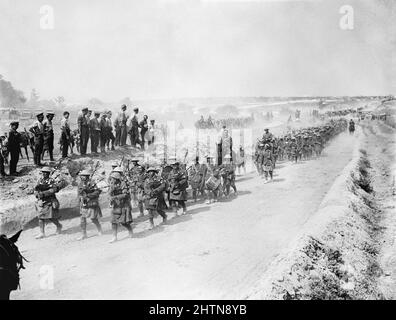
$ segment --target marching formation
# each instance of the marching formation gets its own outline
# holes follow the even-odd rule
[[[295,162],[303,160],[308,160],[320,156],[322,151],[329,140],[338,134],[344,131],[348,128],[348,122],[343,118],[336,120],[331,120],[324,125],[296,130],[291,131],[285,135],[280,137],[274,137],[266,128],[263,137],[258,140],[255,147],[254,163],[260,176],[265,179],[265,183],[273,180],[273,172],[277,160],[287,160]]]
[[[133,237],[133,224],[132,209],[136,207],[139,211],[139,217],[144,216],[146,209],[151,229],[155,227],[154,219],[157,215],[161,216],[163,225],[167,222],[167,211],[173,211],[177,217],[180,213],[185,216],[188,212],[186,203],[190,192],[192,201],[197,202],[199,198],[207,204],[238,194],[235,182],[236,170],[231,154],[226,154],[221,164],[216,164],[212,156],[206,155],[204,163],[200,163],[200,158],[196,157],[194,164],[188,167],[175,158],[171,158],[158,167],[154,167],[147,164],[140,164],[140,159],[134,158],[129,160],[124,158],[118,163],[114,163],[106,184],[108,191],[111,218],[112,236],[110,244],[118,240],[118,232],[120,225],[128,231],[129,237]],[[293,130],[282,137],[275,137],[266,128],[263,137],[257,141],[254,159],[259,174],[268,181],[273,179],[273,171],[278,160],[289,160],[294,162],[318,157],[329,140],[348,128],[348,122],[344,119],[330,121],[324,125],[297,130]],[[102,215],[99,198],[104,188],[99,186],[100,182],[95,181],[94,177],[100,163],[98,162],[93,170],[84,170],[79,173],[80,180],[77,190],[79,200],[81,235],[80,240],[87,239],[87,220],[90,219],[97,229],[98,234],[102,235],[102,228],[100,222]],[[36,239],[45,238],[45,224],[49,222],[55,224],[57,234],[61,233],[63,227],[59,222],[59,202],[55,195],[61,188],[52,174],[53,169],[45,166],[42,170],[42,175],[35,188],[35,194],[37,199],[36,206],[38,213],[40,232]]]
[[[178,217],[180,210],[182,215],[187,214],[188,187],[191,186],[194,203],[198,200],[199,195],[208,203],[215,202],[222,197],[229,198],[231,187],[237,196],[235,181],[235,167],[232,162],[229,154],[222,165],[215,165],[211,156],[206,156],[206,163],[200,163],[198,157],[193,165],[188,168],[174,158],[170,159],[160,167],[153,167],[143,164],[139,164],[139,159],[123,160],[119,163],[114,163],[106,185],[109,197],[109,204],[111,211],[111,223],[113,236],[110,242],[116,242],[119,226],[126,228],[131,238],[133,236],[132,225],[132,207],[138,208],[141,218],[147,210],[151,230],[154,226],[154,218],[158,215],[162,217],[164,223],[168,222],[166,211],[172,210]],[[97,229],[99,235],[103,234],[100,222],[102,212],[99,201],[100,195],[103,191],[94,178],[99,162],[93,170],[84,170],[79,173],[80,180],[77,190],[79,200],[81,235],[78,240],[83,240],[87,238],[87,220],[90,219]],[[59,222],[59,202],[56,197],[60,187],[52,175],[53,170],[49,167],[41,168],[42,176],[35,187],[36,207],[38,214],[40,232],[36,238],[41,239],[45,237],[45,224],[51,222],[56,225],[56,233],[61,234],[62,226]]]

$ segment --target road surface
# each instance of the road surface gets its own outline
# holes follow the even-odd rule
[[[209,205],[202,203],[190,204],[188,216],[175,217],[169,212],[169,223],[150,231],[147,219],[137,220],[134,239],[128,239],[126,230],[121,232],[117,243],[109,244],[111,233],[108,209],[104,210],[104,236],[96,236],[94,225],[88,228],[89,238],[83,242],[76,241],[80,231],[78,217],[63,222],[65,231],[63,235],[54,235],[42,240],[34,240],[37,229],[28,229],[22,234],[18,244],[26,258],[30,261],[21,272],[21,290],[12,292],[10,299],[241,299],[263,274],[272,260],[296,237],[300,229],[315,212],[334,180],[351,159],[356,137],[344,133],[334,139],[324,152],[321,158],[295,164],[288,162],[278,164],[273,183],[264,184],[255,172],[237,178],[238,197]],[[53,289],[46,288],[45,272],[48,265],[53,268],[54,281]],[[55,229],[49,225],[47,234],[51,235]],[[160,218],[155,222],[160,223]]]

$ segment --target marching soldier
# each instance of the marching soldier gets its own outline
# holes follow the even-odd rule
[[[299,158],[298,152],[299,154],[298,147],[298,146],[296,142],[296,138],[294,137],[292,137],[291,140],[291,142],[289,146],[290,150],[290,155],[291,161],[295,161],[297,164],[298,156]]]
[[[88,112],[88,108],[84,107],[86,108],[83,108],[81,113],[78,116],[77,122],[78,126],[78,131],[80,135],[80,139],[81,143],[80,150],[81,155],[86,155],[88,142],[89,138],[89,125],[87,116]]]
[[[18,174],[17,169],[17,165],[19,160],[20,150],[20,146],[21,136],[19,132],[17,130],[19,126],[19,122],[17,121],[12,121],[10,124],[10,129],[8,139],[8,150],[10,154],[10,156],[9,175],[14,176]]]
[[[34,164],[37,166],[42,166],[41,162],[41,158],[43,150],[44,138],[44,124],[43,126],[44,114],[41,112],[36,115],[37,119],[29,129],[30,132],[33,133],[34,137]]]
[[[195,162],[196,163],[192,166],[191,173],[191,181],[192,193],[194,201],[195,203],[197,200],[197,196],[199,192],[205,197],[205,180],[207,172],[207,168],[204,164],[200,164],[199,162],[199,158],[197,155]]]
[[[221,183],[220,170],[214,165],[211,166],[213,167],[209,170],[208,168],[208,175],[209,177],[205,183],[205,187],[207,191],[206,193],[207,197],[205,203],[208,204],[212,202],[217,202],[221,191]]]
[[[131,223],[133,222],[132,217],[132,213],[131,198],[128,184],[126,182],[123,176],[123,169],[120,167],[116,167],[111,174],[110,187],[109,191],[110,199],[111,213],[112,217],[111,221],[113,234],[113,237],[110,241],[110,243],[117,241],[118,224],[120,224],[125,227],[128,231],[130,237],[134,236],[133,235]]]
[[[265,150],[263,156],[262,162],[262,166],[264,171],[265,183],[269,182],[268,181],[268,175],[269,175],[272,182],[273,176],[274,158],[272,153],[271,148],[269,144],[266,144],[265,146]]]
[[[131,190],[133,201],[137,204],[139,211],[139,217],[143,217],[144,215],[144,182],[146,178],[146,173],[141,165],[138,164],[139,160],[140,159],[132,159],[132,163],[133,163],[131,170],[130,168],[131,176]]]
[[[183,214],[187,214],[186,204],[187,198],[187,194],[186,190],[188,186],[188,178],[186,173],[180,169],[180,163],[176,160],[170,162],[173,168],[169,175],[170,191],[170,204],[173,208],[174,212],[178,215],[178,210],[181,206],[183,210]]]
[[[80,224],[82,231],[82,236],[77,240],[83,240],[87,238],[87,233],[86,229],[87,223],[87,219],[90,218],[93,223],[96,227],[99,235],[102,235],[102,229],[99,220],[102,216],[101,209],[99,205],[99,196],[101,191],[94,182],[90,180],[91,174],[88,170],[84,170],[79,174],[81,180],[78,187],[78,194],[80,205],[80,210],[81,220]]]
[[[259,176],[261,176],[262,178],[264,171],[263,173],[263,168],[262,163],[263,165],[264,152],[264,148],[265,144],[260,141],[259,141],[256,147],[255,154],[255,162]]]
[[[223,192],[228,198],[228,196],[230,192],[230,187],[232,187],[234,191],[234,194],[237,195],[237,191],[235,183],[235,166],[232,162],[231,157],[230,155],[226,155],[224,158],[224,163],[221,169],[223,178]]]
[[[147,170],[148,177],[144,182],[144,192],[145,206],[149,213],[150,229],[154,228],[154,218],[156,213],[162,217],[164,224],[167,220],[167,216],[164,211],[167,207],[164,199],[163,194],[166,188],[166,183],[158,175],[158,170],[152,167]]]
[[[52,121],[54,117],[55,114],[52,112],[47,112],[46,117],[47,119],[43,121],[44,131],[44,144],[42,158],[43,160],[45,151],[49,151],[48,152],[50,156],[50,161],[54,161],[53,155],[54,143],[54,136],[53,125]]]
[[[68,151],[71,139],[71,132],[69,122],[69,115],[70,115],[68,111],[63,112],[63,118],[61,121],[61,133],[60,142],[62,153],[62,158],[67,158],[68,156]]]
[[[354,119],[350,119],[349,126],[349,133],[352,135],[354,133],[355,129],[355,124],[353,120]]]
[[[42,176],[39,180],[34,189],[34,193],[37,199],[36,204],[36,210],[38,214],[40,233],[36,237],[36,239],[41,239],[45,237],[45,226],[46,222],[52,222],[56,227],[56,233],[60,234],[62,230],[62,226],[58,220],[60,218],[59,211],[59,202],[57,199],[55,194],[59,191],[59,189],[54,179],[50,176],[52,169],[48,167],[43,167],[41,171],[42,172]]]

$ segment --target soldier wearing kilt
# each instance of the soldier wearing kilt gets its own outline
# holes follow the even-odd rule
[[[80,211],[81,219],[80,224],[82,231],[82,236],[77,240],[83,240],[87,238],[87,233],[86,229],[87,223],[87,219],[91,219],[92,223],[96,226],[99,235],[102,235],[102,229],[99,220],[102,216],[102,212],[99,203],[99,196],[101,191],[94,182],[90,178],[91,174],[88,170],[84,170],[79,174],[81,180],[78,186],[78,194],[80,206]]]
[[[261,176],[262,177],[264,172],[262,166],[264,154],[264,146],[265,146],[263,142],[259,141],[255,153],[255,162],[259,176]]]
[[[36,239],[40,239],[45,237],[45,226],[46,222],[50,222],[54,223],[57,229],[55,233],[59,234],[61,233],[62,227],[58,220],[60,218],[59,211],[59,202],[57,199],[55,194],[59,191],[59,189],[54,179],[50,178],[50,174],[52,170],[48,167],[44,167],[41,171],[42,175],[34,189],[34,193],[37,199],[35,206],[38,213],[39,224],[40,232],[36,237]]]
[[[208,156],[206,157],[207,161],[207,174],[205,180],[205,188],[207,191],[206,196],[207,194],[206,201],[204,201],[208,204],[211,202],[216,202],[218,198],[221,188],[221,178],[219,174],[219,171],[216,165],[213,164],[213,158],[212,156]]]
[[[290,159],[291,161],[295,161],[297,164],[298,156],[298,146],[296,142],[296,138],[294,137],[292,137],[289,145],[290,155]]]
[[[113,171],[110,176],[110,187],[109,192],[110,198],[111,214],[112,218],[111,221],[113,233],[113,237],[110,242],[111,243],[117,241],[118,224],[120,224],[126,228],[129,233],[129,237],[133,237],[132,226],[132,212],[131,199],[129,187],[123,175],[123,171],[121,167],[116,167]]]
[[[186,172],[180,169],[180,163],[176,160],[170,162],[173,168],[169,175],[168,179],[170,183],[170,204],[177,216],[178,214],[178,209],[181,207],[183,210],[183,214],[187,213],[186,205],[187,197],[188,178]]]
[[[223,193],[224,193],[226,197],[228,197],[230,192],[230,188],[232,187],[234,191],[234,194],[237,195],[237,191],[235,183],[235,171],[236,167],[235,166],[231,161],[231,156],[227,154],[224,158],[224,163],[221,168],[221,174],[223,178]]]
[[[157,213],[163,218],[163,223],[166,223],[167,220],[167,216],[164,211],[167,207],[163,195],[166,188],[166,183],[158,174],[158,170],[154,168],[149,168],[147,171],[148,176],[144,181],[144,203],[147,210],[149,214],[150,228],[154,228],[154,218]]]
[[[195,203],[197,200],[197,196],[200,191],[201,195],[205,197],[205,180],[207,172],[207,168],[205,164],[200,164],[199,161],[199,157],[196,157],[196,159],[195,163],[192,167],[191,172],[191,177],[190,182],[191,180],[192,193],[194,201]]]
[[[274,158],[271,150],[271,146],[268,144],[266,144],[262,162],[262,166],[264,171],[265,183],[269,182],[268,181],[268,177],[269,175],[272,182],[273,176]]]
[[[144,168],[140,165],[138,164],[139,160],[137,159],[132,159],[133,166],[131,169],[131,191],[134,203],[136,203],[138,207],[139,211],[139,217],[143,217],[144,215],[144,182],[146,178],[146,172],[144,172]]]

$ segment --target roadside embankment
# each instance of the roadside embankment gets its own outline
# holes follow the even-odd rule
[[[252,291],[246,298],[251,299],[378,299],[383,297],[377,286],[377,280],[382,272],[377,261],[377,256],[379,252],[379,236],[381,232],[379,211],[375,203],[371,179],[371,165],[366,150],[359,149],[368,134],[361,130],[359,142],[356,146],[353,158],[336,180],[318,208],[318,212],[306,223],[296,241],[286,250],[276,258]]]

